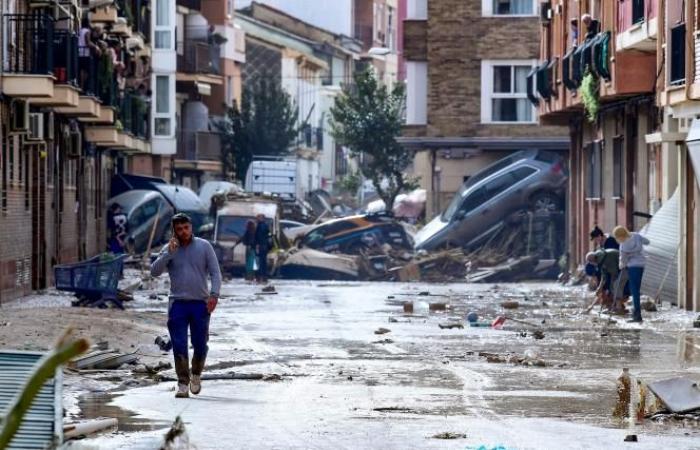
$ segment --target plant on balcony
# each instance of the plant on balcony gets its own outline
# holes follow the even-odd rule
[[[599,97],[599,84],[598,79],[592,72],[587,71],[582,80],[580,91],[583,105],[589,122],[593,123],[597,121],[600,106]]]
[[[103,52],[98,63],[98,71],[97,75],[100,88],[100,96],[103,100],[111,98],[111,93],[114,70],[112,58],[110,52]]]
[[[222,149],[222,161],[225,173],[234,173],[237,179],[244,180],[247,169],[254,155],[279,156],[288,154],[297,136],[297,126],[298,112],[289,95],[283,89],[279,80],[261,77],[248,80],[244,87],[240,107],[235,101],[233,107],[226,107],[226,118],[216,124],[217,131],[221,133]]]
[[[388,212],[392,209],[395,197],[403,191],[414,190],[417,186],[417,180],[406,175],[405,170],[413,160],[413,152],[400,145],[396,139],[401,133],[404,124],[405,90],[403,83],[397,83],[391,89],[378,80],[370,69],[356,74],[353,85],[344,86],[343,91],[336,99],[331,111],[330,123],[333,135],[338,143],[348,147],[353,157],[360,159],[360,170],[365,178],[371,180],[378,194],[385,203]]]

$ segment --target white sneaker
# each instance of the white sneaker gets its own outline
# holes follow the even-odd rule
[[[190,386],[190,390],[192,394],[197,395],[201,392],[201,376],[199,375],[192,375],[191,377]]]
[[[175,396],[177,398],[187,398],[189,397],[189,393],[188,386],[185,384],[178,384],[178,389]]]

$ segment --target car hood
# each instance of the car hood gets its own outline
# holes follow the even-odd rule
[[[428,241],[443,230],[450,222],[443,222],[441,215],[438,215],[430,222],[415,234],[414,239],[416,248],[419,248]]]

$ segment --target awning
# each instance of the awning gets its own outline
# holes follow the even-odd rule
[[[549,150],[568,151],[570,144],[569,137],[563,136],[562,137],[542,138],[480,137],[400,137],[396,140],[405,147],[417,150],[457,148],[468,148],[484,150],[515,150],[532,149]]]
[[[645,227],[641,230],[641,234],[648,238],[651,243],[645,247],[647,257],[642,284],[642,294],[655,298],[658,294],[661,301],[678,304],[678,289],[677,285],[678,275],[678,253],[680,240],[679,235],[680,206],[679,201],[680,195],[677,188],[674,193],[662,206]]]
[[[700,120],[694,119],[687,137],[686,141],[695,176],[696,180],[700,186]]]

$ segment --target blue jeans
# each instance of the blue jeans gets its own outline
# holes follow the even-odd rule
[[[628,267],[629,287],[632,293],[634,309],[633,316],[634,319],[640,320],[642,319],[641,312],[641,285],[643,276],[644,268],[642,267]]]
[[[169,310],[168,327],[173,347],[173,352],[178,380],[181,384],[189,384],[189,376],[190,372],[188,350],[188,328],[193,349],[192,368],[192,374],[201,375],[208,350],[209,325],[210,315],[207,310],[207,305],[205,301],[193,300],[195,301],[174,301]]]
[[[262,280],[266,279],[268,275],[267,260],[268,251],[265,249],[260,249],[257,256],[258,258],[258,270],[257,275],[258,279]]]

